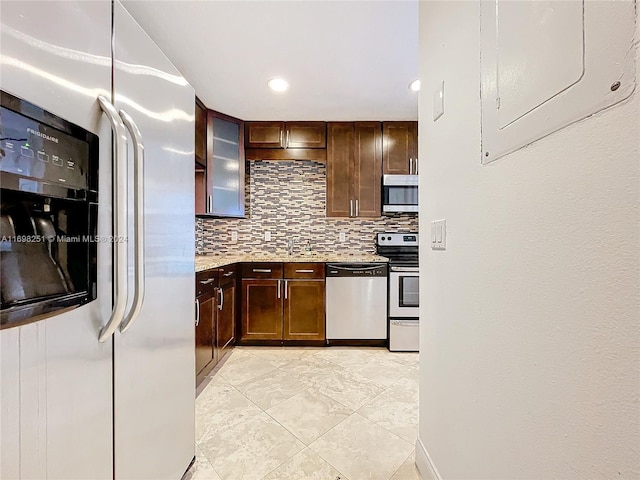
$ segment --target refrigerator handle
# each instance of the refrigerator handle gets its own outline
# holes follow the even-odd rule
[[[114,242],[113,247],[113,308],[110,318],[99,334],[99,342],[104,342],[110,338],[123,320],[126,308],[128,291],[127,286],[127,243],[121,240],[127,235],[127,167],[126,163],[127,151],[127,138],[126,129],[114,106],[103,96],[99,96],[98,101],[101,108],[109,120],[114,136],[113,186],[112,195],[114,224],[113,231]]]
[[[145,255],[144,228],[144,146],[142,136],[136,124],[130,115],[122,109],[119,113],[133,140],[134,154],[134,287],[134,298],[130,311],[121,323],[119,328],[122,333],[126,332],[133,324],[137,318],[142,308],[145,292],[145,272],[144,259]]]

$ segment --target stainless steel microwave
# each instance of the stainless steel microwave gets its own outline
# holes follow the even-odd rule
[[[383,175],[382,194],[382,213],[408,212],[418,213],[418,175],[399,175]]]

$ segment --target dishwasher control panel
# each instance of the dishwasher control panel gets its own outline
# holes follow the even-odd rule
[[[360,263],[356,264],[344,263],[338,263],[334,264],[326,264],[326,277],[387,277],[388,268],[387,264],[373,263]]]

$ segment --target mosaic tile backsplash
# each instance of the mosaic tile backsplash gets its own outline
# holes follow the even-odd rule
[[[416,214],[397,214],[375,218],[326,218],[325,213],[326,191],[326,166],[320,163],[305,161],[253,161],[248,163],[245,187],[247,219],[208,219],[198,218],[196,222],[196,253],[201,254],[252,254],[285,252],[289,237],[296,240],[294,252],[303,252],[308,240],[313,251],[321,253],[375,253],[375,234],[382,231],[409,232],[418,230],[418,218]],[[239,240],[235,243],[231,242],[231,231],[237,231]],[[271,232],[271,242],[264,242],[265,231]],[[345,233],[346,242],[339,242],[340,231]]]

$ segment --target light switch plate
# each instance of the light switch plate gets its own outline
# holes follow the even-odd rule
[[[437,121],[444,113],[444,81],[442,81],[433,93],[433,122]]]
[[[339,235],[339,240],[342,244],[343,243],[346,241],[346,233],[344,232],[340,232]]]
[[[268,242],[271,241],[271,232],[269,231],[265,231],[264,234],[264,240]]]
[[[446,219],[434,221],[431,222],[431,250],[446,250]]]
[[[238,239],[238,232],[234,230],[235,231],[231,231],[231,243],[237,243]]]

